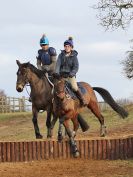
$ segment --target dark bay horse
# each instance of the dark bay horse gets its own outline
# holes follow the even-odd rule
[[[16,60],[18,67],[17,76],[16,89],[18,92],[22,92],[26,84],[29,84],[31,89],[32,108],[33,119],[32,119],[34,126],[35,134],[36,138],[42,138],[42,136],[40,133],[40,132],[37,119],[39,110],[43,110],[47,112],[46,127],[47,125],[47,136],[49,139],[52,135],[52,130],[57,119],[53,114],[53,121],[51,121],[51,116],[53,108],[52,107],[52,97],[53,99],[52,91],[52,87],[48,81],[44,73],[28,62],[29,63],[25,63],[21,64],[20,61]]]
[[[66,93],[65,84],[65,79],[60,77],[61,76],[56,77],[56,79],[54,85],[54,93],[53,108],[54,112],[59,118],[59,123],[60,121],[59,127],[59,131],[61,134],[63,124],[65,128],[68,135],[70,139],[70,143],[72,150],[73,154],[75,157],[79,155],[77,148],[74,138],[75,137],[75,133],[77,130],[79,125],[79,121],[77,120],[77,116],[82,109],[84,107],[81,107],[80,102],[78,99],[73,99]],[[100,134],[101,136],[105,136],[106,132],[106,127],[104,123],[104,118],[102,114],[95,94],[94,90],[98,92],[103,98],[112,108],[115,111],[123,118],[127,117],[128,115],[128,113],[121,107],[115,102],[113,98],[108,91],[102,88],[98,87],[91,87],[88,83],[82,82],[80,82],[80,85],[85,88],[86,92],[84,95],[84,97],[86,100],[87,104],[87,108],[90,109],[93,114],[97,117],[99,121],[101,126],[100,130]],[[74,128],[74,132],[70,130],[69,123],[70,118],[72,120]]]

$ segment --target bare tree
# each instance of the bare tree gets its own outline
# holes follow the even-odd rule
[[[1,90],[0,88],[0,97],[6,97],[6,95],[4,91],[5,90]]]
[[[100,24],[107,30],[109,29],[114,30],[119,28],[126,29],[131,22],[133,18],[133,0],[99,0],[97,5],[94,5],[93,8],[98,9],[99,13],[98,13],[97,17],[100,21]]]
[[[124,73],[128,79],[133,79],[133,48],[132,46],[130,51],[127,51],[127,57],[122,61]]]

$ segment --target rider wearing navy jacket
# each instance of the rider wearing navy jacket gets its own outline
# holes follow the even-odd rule
[[[69,83],[70,81],[70,83],[72,87],[79,99],[81,103],[81,105],[86,106],[86,102],[82,94],[78,88],[76,80],[76,74],[78,71],[79,67],[78,58],[77,59],[78,52],[72,48],[74,47],[73,42],[73,41],[72,37],[69,37],[64,43],[64,50],[62,50],[58,57],[56,65],[55,73],[59,74],[65,78]]]
[[[46,70],[50,76],[53,72],[54,72],[56,64],[56,54],[57,56],[55,48],[51,47],[49,47],[49,43],[48,39],[44,34],[40,40],[40,45],[42,49],[38,50],[38,56],[36,57],[37,59],[37,65],[38,69],[42,70]]]

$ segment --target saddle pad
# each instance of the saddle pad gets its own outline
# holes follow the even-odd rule
[[[71,98],[75,99],[79,98],[76,96],[76,94],[73,90],[70,83],[66,82],[65,87],[65,91],[67,95],[68,93],[71,97]],[[77,84],[79,89],[83,95],[84,94],[87,92],[85,88],[81,85],[82,84],[78,82]]]

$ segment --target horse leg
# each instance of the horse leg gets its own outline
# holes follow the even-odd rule
[[[106,126],[104,124],[104,118],[102,114],[101,115],[101,111],[99,107],[98,102],[90,101],[89,105],[87,106],[91,111],[98,119],[101,125],[100,132],[100,136],[103,137],[106,135]]]
[[[53,114],[53,118],[51,122],[51,132],[53,136],[53,129],[55,125],[55,124],[57,121],[58,117],[57,116]]]
[[[40,134],[39,125],[38,127],[38,122],[37,117],[38,119],[38,113],[37,108],[36,110],[33,106],[32,108],[32,112],[33,116],[32,121],[34,126],[35,134],[35,135],[37,139],[41,139],[44,137]]]
[[[79,152],[77,148],[76,141],[74,139],[75,133],[74,135],[73,131],[70,130],[68,120],[69,122],[68,118],[66,121],[65,119],[63,124],[69,137],[70,141],[70,145],[72,153],[75,158],[78,157],[79,157]]]
[[[79,127],[79,123],[77,119],[77,116],[75,117],[72,119],[71,119],[73,123],[73,128],[74,126],[73,131],[74,129],[73,133],[74,137],[76,136],[76,133]]]
[[[63,125],[65,118],[65,116],[63,116],[59,118],[59,123],[58,136],[58,141],[61,142],[63,138],[62,132],[63,130]]]
[[[61,142],[63,138],[62,132],[63,128],[63,124],[59,122],[58,137],[58,142]]]
[[[47,132],[47,138],[51,138],[52,137],[51,124],[51,118],[52,108],[50,106],[47,110],[47,116],[46,120]]]

